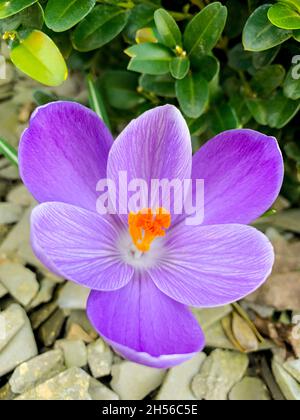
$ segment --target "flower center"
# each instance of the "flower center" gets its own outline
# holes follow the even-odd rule
[[[165,236],[165,230],[169,228],[171,224],[171,215],[164,208],[159,208],[153,213],[150,208],[145,208],[147,209],[143,209],[137,213],[130,212],[128,218],[129,232],[131,236],[133,242],[135,246],[138,250],[142,252],[146,252],[150,250],[151,245],[155,238]]]

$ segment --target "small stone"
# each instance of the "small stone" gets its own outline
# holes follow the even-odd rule
[[[90,382],[89,393],[92,399],[93,400],[102,401],[115,400],[119,400],[119,396],[114,392],[100,382],[93,378],[91,378]]]
[[[40,270],[44,269],[43,265],[38,259],[33,252],[31,245],[29,241],[26,241],[19,244],[17,252],[17,255],[24,264],[29,264],[39,269]]]
[[[297,359],[293,360],[289,360],[284,363],[283,366],[290,375],[292,375],[300,384],[300,359]]]
[[[5,203],[0,203],[0,224],[12,224],[17,222],[21,219],[23,212],[23,211],[22,207],[16,204],[3,202]]]
[[[36,295],[39,289],[39,284],[36,279],[36,275],[30,270],[26,268],[21,264],[7,261],[0,264],[0,281],[14,298],[20,303],[26,307],[30,302]]]
[[[65,319],[65,315],[64,313],[61,309],[57,309],[47,320],[44,324],[42,324],[39,330],[39,337],[46,347],[48,347],[52,346],[59,335],[62,329]]]
[[[88,364],[92,374],[94,378],[100,378],[106,376],[110,374],[113,360],[113,356],[112,352],[106,343],[100,338],[98,340],[90,344],[87,349],[88,353]]]
[[[64,359],[63,354],[61,350],[58,349],[56,350],[49,351],[30,360],[22,364],[16,368],[14,372],[9,381],[12,391],[16,394],[20,394],[25,392],[43,382],[60,373],[64,368]]]
[[[231,350],[236,350],[235,346],[233,345],[226,335],[220,321],[219,321],[213,325],[206,330],[205,333],[206,343],[206,347],[213,348],[219,348]]]
[[[0,389],[0,400],[13,400],[16,396],[17,395],[13,393],[9,384],[8,382],[6,385],[1,388]]]
[[[37,348],[34,336],[32,330],[31,325],[24,310],[19,305],[19,309],[23,311],[23,316],[25,321],[24,324],[14,337],[12,338],[0,353],[0,377],[10,372],[22,363],[36,356],[37,354]]]
[[[47,278],[43,278],[40,284],[40,289],[38,293],[34,299],[31,302],[29,307],[32,309],[44,303],[48,303],[51,299],[56,285],[52,281]]]
[[[57,303],[55,301],[44,305],[39,309],[31,314],[30,318],[31,320],[32,326],[34,330],[40,327],[40,325],[50,318],[51,315],[56,311],[57,307]]]
[[[1,178],[13,181],[18,180],[20,179],[18,170],[19,169],[14,166],[11,165],[7,167],[0,170],[0,178]]]
[[[87,317],[86,312],[85,310],[72,310],[67,322],[66,329],[67,333],[69,330],[71,325],[74,323],[78,324],[84,331],[88,333],[88,334],[93,340],[94,341],[97,337],[98,339],[98,334],[93,327]]]
[[[198,372],[206,357],[205,353],[199,353],[191,359],[180,365],[172,368],[168,371],[161,387],[158,394],[155,399],[158,400],[194,400],[196,399],[191,389],[191,382],[193,378]]]
[[[73,340],[81,340],[88,344],[92,343],[94,341],[92,337],[85,331],[84,330],[80,325],[76,323],[72,323],[69,327],[69,329],[66,336],[66,339]]]
[[[232,312],[232,308],[231,305],[226,305],[220,307],[203,309],[193,308],[192,311],[201,326],[202,330],[206,330],[218,321]]]
[[[119,396],[121,400],[141,400],[145,397],[152,391],[159,387],[163,381],[165,375],[165,371],[161,369],[153,368],[141,365],[128,361],[124,361],[112,367],[112,376],[111,387]]]
[[[67,282],[60,291],[58,299],[58,304],[60,308],[65,309],[78,309],[85,310],[88,296],[90,292],[90,290],[72,282]]]
[[[67,368],[76,367],[83,367],[87,365],[87,350],[85,345],[83,341],[79,340],[70,340],[62,339],[55,342],[55,348],[61,349],[63,351],[65,362]]]
[[[245,377],[238,383],[234,386],[230,392],[229,396],[229,400],[247,400],[254,401],[259,400],[271,400],[270,395],[268,390],[266,386],[259,378],[251,377]]]
[[[19,205],[25,207],[29,207],[34,201],[33,197],[31,195],[27,189],[23,184],[20,184],[15,187],[11,189],[7,196],[7,201],[11,203]]]
[[[5,296],[8,292],[8,291],[0,282],[0,299]]]
[[[246,372],[248,367],[249,361],[246,355],[235,352],[217,349],[212,352],[203,363],[199,373],[194,378],[192,382],[192,390],[198,400],[227,400],[230,391],[236,383],[242,379]]]
[[[232,318],[232,331],[236,340],[244,351],[249,352],[258,351],[259,345],[256,335],[244,319],[238,314],[234,311]]]
[[[12,228],[7,236],[0,246],[0,255],[9,255],[15,253],[20,245],[25,242],[30,243],[30,215],[33,208],[28,208],[30,209],[26,210],[21,220]]]
[[[16,398],[16,400],[48,400],[52,401],[59,400],[91,400],[91,397],[89,393],[90,381],[90,376],[80,368],[72,368],[66,371],[65,371],[32,389]]]
[[[283,394],[287,400],[300,400],[300,384],[296,382],[296,381],[278,362],[273,359],[272,364],[272,370],[277,383],[279,386]]]
[[[20,306],[16,304],[12,304],[4,311],[0,313],[0,352],[17,333],[21,329],[25,323],[24,312]]]

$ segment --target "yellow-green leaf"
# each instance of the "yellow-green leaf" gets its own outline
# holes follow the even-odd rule
[[[22,37],[18,43],[13,46],[10,55],[12,61],[16,67],[29,76],[43,84],[50,86],[58,86],[67,78],[68,72],[66,64],[63,57],[55,43],[45,34],[42,31],[34,30]]]

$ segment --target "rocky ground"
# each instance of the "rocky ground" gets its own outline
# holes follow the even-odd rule
[[[207,348],[185,364],[166,371],[142,366],[123,360],[108,347],[92,328],[85,314],[85,308],[88,290],[55,276],[45,269],[33,254],[29,242],[29,216],[35,202],[20,181],[17,169],[0,156],[0,396],[0,400],[115,400],[119,399],[138,400],[143,399],[228,400],[300,400],[300,209],[290,209],[290,204],[281,197],[276,204],[277,214],[258,221],[257,226],[266,232],[275,247],[277,258],[273,273],[265,285],[257,292],[236,305],[206,310],[194,310],[196,316],[205,331],[207,339]],[[16,146],[20,132],[24,129],[34,105],[32,98],[34,83],[25,79],[16,79],[10,68],[8,78],[0,83],[0,134]],[[70,80],[59,93],[65,97],[85,96],[82,86],[76,77]]]

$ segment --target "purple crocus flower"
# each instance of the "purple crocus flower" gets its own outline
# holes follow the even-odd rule
[[[269,209],[279,193],[283,177],[283,160],[276,140],[258,132],[245,129],[231,130],[218,135],[206,144],[192,157],[191,139],[184,119],[176,108],[169,105],[152,109],[130,123],[115,141],[102,121],[89,109],[71,102],[55,102],[37,109],[22,137],[19,150],[21,176],[26,186],[41,204],[33,211],[31,223],[32,246],[38,258],[51,270],[66,278],[91,289],[87,307],[88,316],[100,335],[119,353],[130,360],[150,366],[162,368],[173,366],[190,358],[204,347],[204,334],[187,306],[212,307],[227,304],[242,298],[259,287],[271,272],[274,259],[272,246],[263,234],[247,225]],[[128,227],[128,219],[117,215],[102,216],[96,212],[97,191],[96,186],[99,180],[105,178],[117,180],[119,171],[127,171],[128,179],[205,179],[205,221],[200,226],[188,226],[182,217],[170,214],[170,219],[157,219],[159,231],[164,230],[165,236],[154,233],[142,252],[132,252],[139,243],[136,236],[144,225],[138,215]]]

